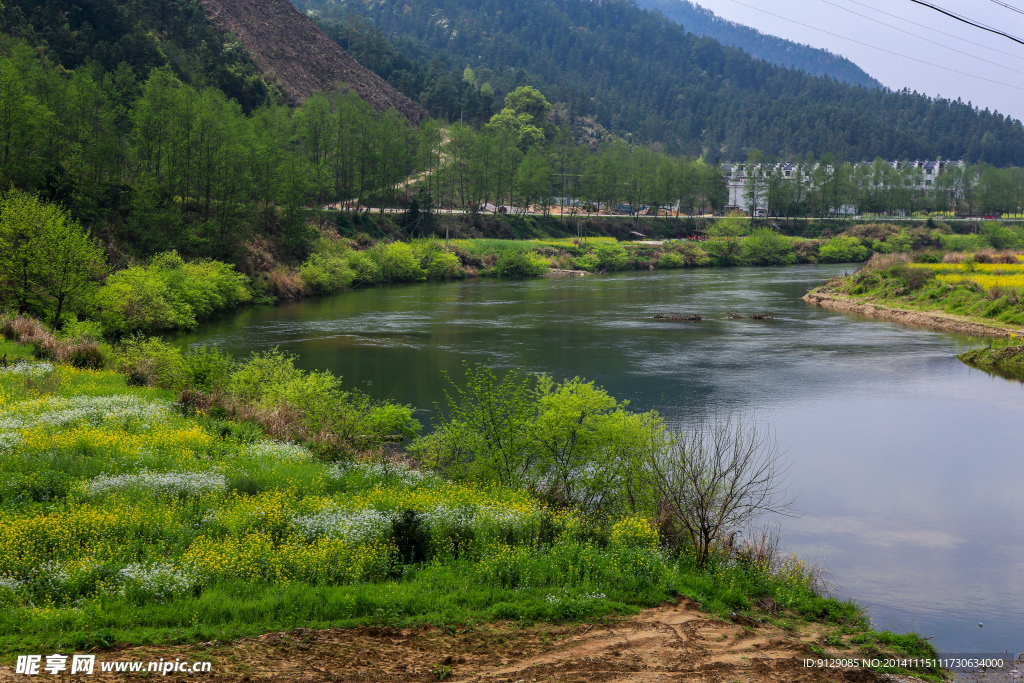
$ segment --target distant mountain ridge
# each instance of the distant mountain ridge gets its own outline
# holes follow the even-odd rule
[[[637,0],[637,4],[643,8],[659,11],[689,32],[714,39],[725,45],[738,47],[755,57],[783,67],[799,69],[816,76],[828,76],[849,84],[873,88],[882,87],[880,83],[849,59],[825,50],[763,33],[757,29],[722,18],[710,10],[687,0]]]
[[[959,101],[933,98],[917,93],[853,85],[753,58],[748,52],[689,32],[657,11],[641,8],[632,0],[312,0],[293,0],[298,7],[323,22],[349,23],[361,17],[406,55],[421,55],[455,70],[504,78],[513,87],[527,83],[540,88],[550,101],[564,104],[570,117],[588,117],[632,144],[660,143],[670,152],[715,159],[745,159],[754,150],[775,158],[803,159],[830,154],[839,159],[862,161],[883,158],[938,158],[985,162],[995,166],[1024,165],[1024,125],[1018,120]]]

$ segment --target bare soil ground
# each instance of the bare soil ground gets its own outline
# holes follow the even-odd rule
[[[415,124],[426,118],[426,112],[377,75],[361,65],[331,39],[308,17],[302,13],[288,0],[200,0],[207,15],[220,32],[234,34],[269,79],[277,82],[283,90],[298,102],[303,102],[317,92],[331,91],[339,81],[346,84],[380,113],[394,107]]]
[[[98,653],[98,661],[132,660],[141,661],[172,660],[213,661],[211,673],[200,676],[159,676],[165,681],[292,681],[302,683],[337,681],[402,683],[439,680],[438,670],[450,681],[475,681],[481,683],[568,683],[585,682],[630,683],[813,683],[829,681],[854,683],[904,680],[861,669],[804,668],[803,659],[816,657],[809,646],[815,643],[820,647],[826,628],[812,625],[793,632],[740,617],[737,624],[701,613],[686,599],[679,604],[648,610],[635,617],[608,624],[518,627],[515,623],[443,629],[432,627],[413,629],[366,628],[321,630],[297,629],[221,644],[216,642],[184,646],[153,646],[118,648]],[[97,674],[91,680],[140,680],[148,675]],[[23,679],[7,668],[0,671],[0,681]],[[839,656],[851,657],[856,650],[841,650]]]

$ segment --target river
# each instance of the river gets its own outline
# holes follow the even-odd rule
[[[657,409],[667,420],[682,425],[703,412],[742,413],[774,429],[775,437],[793,464],[789,483],[802,517],[782,520],[784,548],[828,568],[834,591],[867,607],[876,627],[931,636],[940,652],[1023,652],[1024,640],[1024,386],[962,366],[954,355],[973,346],[967,338],[810,307],[799,298],[810,289],[851,266],[815,266],[646,272],[574,278],[424,284],[374,288],[279,306],[249,309],[207,325],[180,340],[190,343],[215,343],[237,355],[276,347],[297,354],[302,368],[331,370],[374,396],[417,406],[417,417],[428,425],[444,395],[444,371],[458,377],[465,362],[588,378],[639,410]],[[654,321],[656,313],[698,313],[703,322]],[[773,311],[774,321],[727,320],[729,311],[745,314]]]

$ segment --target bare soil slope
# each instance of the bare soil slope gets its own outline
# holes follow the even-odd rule
[[[415,124],[426,117],[426,112],[374,73],[361,65],[319,29],[317,25],[287,0],[201,0],[207,15],[219,31],[235,34],[266,76],[277,84],[300,104],[316,93],[332,90],[339,81],[345,83],[380,113],[394,107]]]
[[[212,661],[212,671],[200,678],[208,683],[232,681],[314,683],[360,681],[399,683],[439,680],[438,672],[450,681],[475,681],[481,683],[577,683],[601,681],[607,683],[729,683],[820,683],[829,682],[862,683],[910,680],[859,669],[804,668],[803,659],[816,657],[809,646],[821,647],[825,629],[812,625],[795,633],[740,617],[738,624],[714,618],[699,611],[685,599],[679,604],[648,610],[633,618],[610,624],[521,627],[511,624],[441,629],[430,627],[407,629],[375,628],[315,630],[295,629],[222,644],[217,642],[186,646],[147,646],[115,649],[98,653],[98,660],[171,661]],[[96,680],[142,679],[138,677],[98,673]],[[838,650],[836,656],[853,657],[856,649]],[[16,678],[2,669],[0,681]],[[164,681],[187,680],[170,673]]]

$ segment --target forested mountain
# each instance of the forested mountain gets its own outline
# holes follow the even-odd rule
[[[168,65],[182,81],[196,87],[215,87],[250,110],[269,102],[283,100],[283,93],[265,80],[252,59],[239,43],[221,34],[206,19],[202,6],[190,0],[77,0],[4,0],[0,5],[0,30],[4,35],[23,39],[29,44],[43,49],[52,60],[67,69],[91,65],[109,73],[121,72],[121,82],[144,80],[152,69]]]
[[[377,75],[357,62],[311,20],[299,11],[287,0],[200,0],[210,20],[222,35],[235,36],[263,72],[298,102],[303,102],[315,94],[333,90],[339,81],[344,83],[381,113],[395,108],[414,123],[426,117],[424,112]]]
[[[850,60],[826,50],[765,34],[753,28],[721,18],[711,11],[687,0],[637,0],[640,7],[659,11],[691,33],[712,38],[725,45],[738,47],[756,57],[781,66],[799,69],[816,76],[828,76],[853,85],[860,85],[871,88],[881,87],[880,83]]]
[[[152,69],[167,66],[185,83],[197,87],[213,87],[239,102],[246,112],[275,101],[301,102],[316,92],[331,91],[340,79],[381,112],[394,107],[415,123],[424,113],[370,70],[359,64],[286,0],[44,0],[8,0],[0,5],[0,31],[44,50],[49,57],[66,69],[87,66],[111,73],[122,70],[121,81],[128,81],[128,71],[143,81]]]
[[[845,159],[902,158],[959,158],[999,165],[1024,164],[1024,128],[1019,121],[960,102],[850,85],[769,64],[709,38],[696,37],[658,13],[641,9],[628,0],[517,0],[422,0],[414,4],[396,0],[294,0],[299,8],[316,13],[321,19],[345,21],[351,16],[363,16],[404,50],[413,42],[424,55],[439,50],[473,70],[490,69],[496,74],[538,77],[547,96],[554,101],[567,103],[574,114],[592,116],[601,124],[635,143],[662,142],[668,149],[711,158],[744,158],[752,148],[787,159],[829,153]]]

